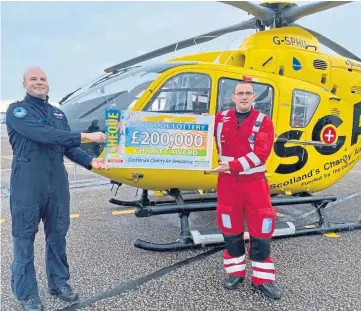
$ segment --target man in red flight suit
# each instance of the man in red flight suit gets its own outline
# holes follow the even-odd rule
[[[270,254],[270,241],[275,228],[276,212],[270,202],[270,190],[265,177],[265,164],[273,148],[275,133],[272,121],[268,116],[261,113],[252,107],[255,96],[252,84],[242,82],[236,85],[232,98],[235,104],[235,108],[216,114],[215,121],[215,133],[219,158],[219,166],[209,172],[219,173],[217,187],[218,198],[217,207],[217,223],[224,237],[226,248],[224,255],[224,267],[228,275],[223,285],[228,289],[234,289],[245,279],[246,269],[244,238],[244,213],[247,221],[250,243],[249,253],[252,266],[252,273],[251,282],[254,289],[259,290],[269,298],[280,299],[282,294],[280,290],[275,283],[275,270],[272,258]]]

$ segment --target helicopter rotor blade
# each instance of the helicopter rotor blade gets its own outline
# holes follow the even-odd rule
[[[237,8],[245,11],[254,16],[258,19],[263,21],[267,21],[272,20],[275,13],[273,10],[266,7],[263,7],[257,4],[247,1],[218,1],[221,3],[227,4]]]
[[[317,2],[300,6],[288,7],[284,9],[281,14],[281,18],[284,20],[288,21],[290,23],[294,22],[299,19],[306,16],[322,11],[339,6],[345,4],[353,2],[354,1],[319,1],[321,2]]]
[[[202,35],[193,37],[161,48],[126,61],[105,69],[104,71],[108,73],[118,69],[128,67],[141,62],[160,56],[202,43],[212,40],[221,36],[225,34],[242,30],[251,29],[255,29],[255,23],[256,19],[253,18],[246,21],[230,26],[213,31]]]
[[[332,50],[342,56],[348,58],[361,62],[361,59],[357,56],[351,52],[335,42],[319,33],[295,23],[294,23],[290,25],[302,28],[307,31],[309,32],[317,38],[319,42]]]

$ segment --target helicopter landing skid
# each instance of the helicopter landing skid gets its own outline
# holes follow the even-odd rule
[[[149,200],[148,195],[148,190],[143,190],[140,200],[127,201],[115,199],[116,198],[110,198],[109,201],[111,203],[122,206],[131,207],[140,207],[155,206],[156,204],[156,202],[152,201]]]
[[[224,239],[219,229],[195,230],[190,230],[189,225],[188,218],[191,212],[209,211],[216,209],[216,201],[211,202],[193,203],[185,203],[178,189],[171,189],[168,193],[175,198],[176,204],[161,206],[144,207],[138,206],[135,210],[136,217],[148,217],[157,215],[179,213],[181,231],[178,240],[174,242],[166,244],[153,243],[138,239],[134,242],[134,246],[141,249],[153,251],[171,251],[180,250],[210,246],[224,245]],[[357,229],[361,229],[361,220],[355,223],[333,223],[329,221],[327,216],[324,211],[327,206],[332,202],[336,201],[338,197],[330,196],[312,196],[307,194],[298,196],[271,197],[273,207],[287,205],[310,204],[315,208],[319,219],[318,223],[297,228],[293,222],[281,222],[277,221],[275,230],[272,239],[315,234],[322,234],[330,232],[349,231]],[[249,239],[249,233],[245,231],[244,236],[245,240]]]
[[[172,213],[179,213],[181,231],[179,237],[177,241],[165,244],[152,243],[138,239],[134,242],[134,246],[138,248],[146,250],[159,251],[166,251],[183,250],[191,248],[196,248],[192,240],[189,226],[189,222],[188,218],[190,214],[190,211],[173,211],[173,208],[179,206],[184,206],[184,200],[179,189],[172,189],[166,192],[175,199],[176,203],[169,206],[165,206],[153,207],[158,209],[158,214],[168,214],[168,210]],[[153,208],[136,207],[135,214],[138,217],[147,217],[152,216],[147,213],[153,209]],[[167,205],[168,202],[161,202]],[[162,212],[159,213],[159,208]]]
[[[159,206],[174,205],[175,201],[176,200],[169,200],[151,201],[148,196],[148,190],[143,188],[141,196],[139,200],[128,201],[115,199],[116,198],[110,198],[109,201],[110,203],[126,207],[139,207],[141,208],[151,206]],[[191,203],[204,202],[216,202],[217,199],[213,197],[189,198],[184,198],[182,197],[183,202]],[[176,190],[172,189],[166,193],[170,194],[174,199],[176,197],[175,196],[171,194]],[[122,185],[116,182],[111,182],[114,184],[118,184],[118,188]],[[179,195],[181,195],[180,192]]]

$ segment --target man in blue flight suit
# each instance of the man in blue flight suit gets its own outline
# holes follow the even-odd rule
[[[22,303],[24,310],[31,311],[39,311],[44,309],[39,298],[34,263],[34,241],[41,218],[43,220],[46,239],[46,270],[49,292],[66,301],[74,301],[79,297],[67,283],[70,277],[66,251],[66,236],[70,223],[70,195],[68,177],[63,158],[64,155],[74,162],[88,169],[106,169],[103,159],[91,157],[79,147],[82,140],[87,140],[97,143],[104,143],[106,136],[103,132],[85,133],[71,132],[66,117],[62,111],[48,103],[48,96],[49,88],[46,74],[39,68],[30,68],[25,72],[23,85],[26,91],[26,96],[21,102],[10,104],[6,114],[6,121],[10,143],[13,150],[13,158],[10,185],[10,203],[12,222],[13,248],[14,256],[11,268],[11,287],[17,299]]]

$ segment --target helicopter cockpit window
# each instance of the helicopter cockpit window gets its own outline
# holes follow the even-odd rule
[[[297,89],[293,91],[292,102],[291,125],[291,127],[298,128],[302,128],[307,126],[315,112],[320,102],[320,98],[317,94],[302,90],[297,90]]]
[[[254,104],[254,108],[271,117],[272,112],[273,100],[273,89],[271,85],[255,82],[250,82],[253,86],[256,97]],[[232,99],[233,94],[236,86],[239,82],[244,82],[241,80],[231,79],[227,78],[223,78],[219,80],[218,90],[219,88],[218,95],[217,108],[217,112],[227,110],[235,107],[235,104]]]
[[[137,101],[151,83],[161,74],[157,72],[148,72],[144,70],[139,70],[125,75],[122,79],[120,78],[112,80],[110,79],[96,86],[81,96],[67,102],[62,105],[61,108],[67,116],[70,124],[73,131],[84,131],[96,121],[94,120],[99,120],[99,128],[103,130],[104,126],[104,111],[111,105],[115,106],[118,110],[125,110],[131,108]]]
[[[209,112],[210,98],[211,80],[208,75],[201,73],[181,73],[169,79],[152,98],[143,110],[146,111],[158,112],[199,114],[200,113]]]

